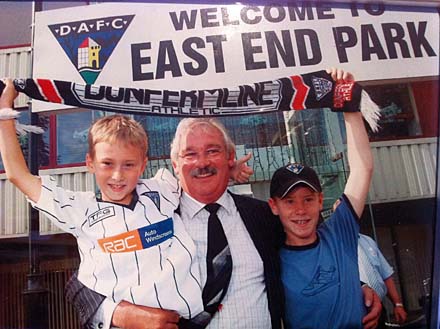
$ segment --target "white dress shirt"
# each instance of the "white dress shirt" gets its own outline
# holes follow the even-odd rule
[[[227,329],[231,328],[238,329],[266,329],[271,328],[271,321],[265,284],[263,262],[240,216],[233,199],[229,193],[225,192],[216,203],[221,205],[217,213],[225,232],[228,241],[233,263],[232,277],[226,294],[222,302],[222,308],[213,318],[207,328],[212,329]],[[180,200],[181,217],[187,231],[192,238],[196,246],[196,262],[199,263],[202,287],[206,281],[206,262],[208,222],[209,212],[203,209],[205,205],[195,200],[184,192]]]
[[[379,249],[375,241],[366,235],[360,234],[358,242],[358,262],[360,277],[361,281],[368,284],[379,296],[382,301],[387,294],[387,288],[384,281],[393,275],[393,269],[389,264]]]

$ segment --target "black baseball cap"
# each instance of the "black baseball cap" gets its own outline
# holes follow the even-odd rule
[[[270,188],[270,197],[276,197],[283,198],[296,186],[300,184],[306,185],[312,189],[317,192],[322,192],[322,190],[318,175],[316,173],[312,168],[306,166],[299,163],[291,163],[276,170],[272,178]]]

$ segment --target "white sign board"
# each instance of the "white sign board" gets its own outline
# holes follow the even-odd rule
[[[154,89],[190,90],[229,87],[257,82],[334,67],[339,67],[352,72],[358,81],[437,76],[439,71],[439,16],[434,8],[415,11],[395,6],[364,4],[336,4],[317,2],[299,1],[287,6],[269,6],[115,3],[109,3],[40,12],[36,17],[35,44],[33,77],[70,81],[91,84]],[[34,101],[34,110],[45,110],[61,106]]]

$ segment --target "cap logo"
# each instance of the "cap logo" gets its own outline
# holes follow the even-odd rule
[[[290,164],[285,168],[295,174],[300,174],[301,172],[304,168],[304,166],[300,164],[294,163],[296,164]]]

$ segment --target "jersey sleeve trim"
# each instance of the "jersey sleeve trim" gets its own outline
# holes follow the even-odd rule
[[[360,222],[360,218],[355,211],[348,197],[344,194],[342,194],[340,198],[340,199],[346,203],[347,207],[351,213],[352,215],[359,224]]]

